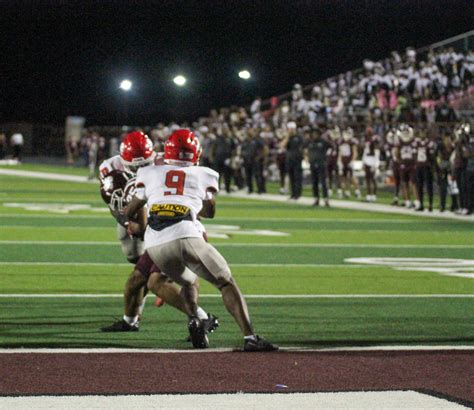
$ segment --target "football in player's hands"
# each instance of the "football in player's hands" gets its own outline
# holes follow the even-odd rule
[[[141,226],[139,223],[131,221],[129,221],[127,227],[127,233],[132,237],[138,237],[142,235],[143,231]]]

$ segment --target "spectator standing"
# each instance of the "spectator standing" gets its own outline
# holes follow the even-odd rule
[[[4,159],[6,154],[6,150],[7,142],[5,133],[0,133],[0,160]]]
[[[474,133],[469,129],[469,136],[464,147],[464,156],[466,159],[466,208],[467,210],[466,215],[472,215],[474,212]]]
[[[212,168],[212,164],[213,160],[212,155],[214,140],[215,136],[209,133],[209,130],[207,126],[201,126],[199,129],[200,140],[202,151],[200,160],[200,164],[203,166]]]
[[[214,160],[213,165],[213,169],[217,171],[221,178],[219,185],[224,179],[225,189],[227,193],[231,193],[231,180],[232,174],[231,161],[234,154],[235,154],[236,144],[233,138],[232,138],[228,129],[224,129],[221,134],[217,134],[213,147],[213,156]]]
[[[319,206],[320,202],[319,186],[321,183],[323,197],[326,207],[329,207],[329,203],[327,183],[326,166],[327,151],[333,146],[333,143],[321,136],[321,131],[315,127],[311,132],[309,140],[305,141],[305,151],[306,157],[310,165],[313,196],[315,199],[314,206]]]
[[[88,161],[89,174],[88,179],[93,180],[96,176],[97,163],[99,150],[99,138],[96,133],[92,133],[92,134],[88,142]]]
[[[11,137],[10,142],[13,152],[13,159],[19,161],[20,163],[21,159],[21,154],[22,148],[24,144],[24,139],[22,134],[20,133],[13,133]]]
[[[282,145],[286,150],[286,166],[290,182],[290,199],[297,199],[302,195],[303,174],[302,165],[304,145],[304,137],[299,133],[295,122],[292,121],[287,124],[288,131],[288,135],[283,142]]]
[[[459,199],[459,208],[458,212],[461,214],[467,213],[467,185],[466,181],[467,161],[466,155],[469,136],[468,124],[461,124],[455,131],[455,148],[453,170],[453,178],[456,184],[454,188],[456,193],[458,191]]]
[[[246,181],[249,194],[253,192],[253,179],[255,178],[257,186],[257,193],[265,193],[266,191],[264,173],[264,167],[267,155],[267,148],[262,138],[256,133],[254,129],[250,128],[247,131],[247,138],[242,142],[241,151]]]

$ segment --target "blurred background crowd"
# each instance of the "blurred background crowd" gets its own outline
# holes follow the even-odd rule
[[[184,127],[193,129],[200,139],[202,146],[201,165],[209,166],[221,174],[222,188],[228,192],[245,189],[249,193],[265,193],[267,181],[278,181],[280,194],[298,200],[306,183],[311,185],[315,203],[328,205],[331,196],[340,198],[354,196],[368,202],[377,201],[377,188],[381,185],[393,187],[393,203],[420,210],[433,210],[433,195],[440,194],[440,211],[448,210],[471,215],[474,205],[474,139],[469,120],[461,117],[460,112],[472,112],[474,97],[474,51],[446,47],[419,51],[409,48],[402,52],[394,52],[382,61],[365,60],[362,67],[305,87],[296,83],[288,94],[263,101],[259,96],[247,107],[235,106],[212,110],[209,115],[191,123],[160,123],[153,127],[132,128],[143,130],[153,139],[156,151],[162,151],[165,138],[176,129]],[[102,160],[118,152],[121,137],[133,127],[92,127],[85,130],[80,139],[66,137],[66,150],[69,163],[82,163],[90,168],[90,178],[95,177],[97,166]],[[0,134],[0,155],[5,155],[7,138]],[[429,200],[425,204],[425,192]]]

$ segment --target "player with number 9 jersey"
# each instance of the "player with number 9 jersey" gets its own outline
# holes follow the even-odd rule
[[[145,249],[177,239],[188,237],[202,237],[202,233],[196,224],[197,217],[202,208],[204,202],[208,197],[208,191],[217,192],[219,189],[219,174],[208,167],[200,167],[172,165],[164,165],[141,168],[137,174],[135,196],[140,199],[147,199],[148,225],[145,235]]]

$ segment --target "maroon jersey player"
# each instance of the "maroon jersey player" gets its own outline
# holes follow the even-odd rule
[[[360,193],[357,180],[354,177],[353,171],[354,161],[357,160],[359,141],[355,138],[353,129],[349,127],[341,131],[342,137],[337,141],[338,147],[339,161],[342,167],[341,184],[341,188],[345,197],[350,197],[350,192],[352,186],[357,197],[360,197]]]
[[[395,187],[394,197],[391,205],[398,205],[399,203],[400,186],[401,182],[400,169],[400,161],[399,140],[396,128],[391,128],[386,135],[385,142],[385,151],[389,160]]]
[[[435,164],[434,160],[436,147],[434,142],[429,138],[425,130],[420,130],[414,141],[414,146],[416,150],[415,163],[415,177],[419,203],[416,209],[418,211],[424,211],[424,190],[425,184],[427,190],[429,202],[429,211],[432,212],[433,208],[433,188],[434,168]]]
[[[367,202],[376,202],[377,187],[376,178],[378,176],[380,164],[380,153],[381,139],[379,135],[375,134],[371,127],[367,127],[365,134],[362,161],[364,166],[364,170],[367,190],[366,199]]]
[[[400,171],[402,190],[405,206],[411,208],[415,207],[411,193],[416,199],[417,195],[415,184],[415,161],[416,149],[414,145],[414,132],[413,128],[405,124],[402,124],[397,132],[398,138],[398,145],[400,161]]]
[[[327,158],[326,165],[327,163],[328,192],[329,196],[332,196],[333,189],[338,189],[338,195],[342,197],[342,192],[340,189],[339,170],[338,163],[339,151],[337,143],[341,136],[339,127],[336,126],[332,129],[328,130],[324,137],[334,143],[332,147],[328,149],[327,154]]]

